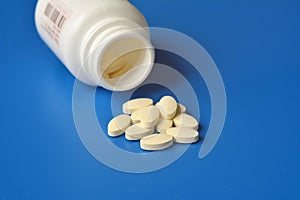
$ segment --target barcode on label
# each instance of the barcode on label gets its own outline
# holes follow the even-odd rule
[[[62,29],[66,20],[66,16],[63,15],[62,12],[61,12],[50,3],[48,3],[44,12],[45,16],[49,18],[57,27],[57,28]]]

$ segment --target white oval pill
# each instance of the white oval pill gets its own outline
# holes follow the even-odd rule
[[[163,131],[168,129],[172,127],[173,125],[173,121],[171,120],[169,120],[161,118],[159,122],[156,127],[156,129],[159,133],[163,132]]]
[[[195,130],[190,128],[178,127],[174,127],[176,128],[171,128],[166,131],[167,134],[173,136],[176,143],[189,144],[197,142],[199,139],[199,133]]]
[[[141,139],[140,146],[142,149],[152,151],[158,150],[162,150],[168,148],[172,146],[174,142],[173,141],[173,137],[169,135],[165,134],[152,134],[154,135],[147,136]]]
[[[131,124],[131,120],[130,116],[124,115],[119,115],[110,121],[108,125],[108,135],[112,137],[117,137],[123,134],[126,130]]]
[[[195,118],[187,114],[183,113],[180,114],[173,119],[174,125],[177,127],[184,127],[193,129],[198,130],[199,123],[198,122]]]
[[[131,126],[126,130],[125,134],[125,138],[128,140],[138,140],[142,139],[142,138],[154,133],[154,128],[150,129],[143,128],[140,124],[136,124]]]
[[[168,119],[170,119],[169,120],[174,118],[177,112],[177,110],[178,106],[176,101],[173,97],[169,96],[164,96],[157,105],[163,118]]]
[[[159,121],[160,114],[159,109],[155,106],[151,106],[144,108],[140,110],[141,124],[142,127],[148,128],[152,128],[156,126]]]
[[[140,123],[141,118],[141,114],[139,113],[141,113],[141,109],[134,111],[131,116],[131,119],[134,125],[135,124]]]
[[[131,114],[135,111],[145,107],[153,105],[153,100],[148,98],[141,98],[137,99],[131,100],[123,104],[123,113],[127,114]]]

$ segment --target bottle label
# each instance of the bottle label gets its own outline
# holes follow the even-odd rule
[[[69,18],[70,18],[71,12],[71,11],[64,3],[59,0],[49,0],[49,2],[47,3],[43,12],[43,15],[42,26],[49,35],[55,42],[59,47],[60,45],[60,38],[64,28],[67,23]]]

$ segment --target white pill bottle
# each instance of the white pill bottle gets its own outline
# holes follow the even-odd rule
[[[76,78],[85,83],[90,85],[103,87],[109,90],[118,91],[124,91],[132,89],[138,86],[147,78],[151,71],[153,66],[155,54],[154,49],[151,43],[146,21],[141,13],[132,5],[126,0],[39,0],[36,7],[35,19],[36,27],[40,36],[56,55]]]

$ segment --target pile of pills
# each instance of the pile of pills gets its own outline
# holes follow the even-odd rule
[[[197,120],[190,115],[186,114],[186,108],[184,105],[178,104],[174,98],[170,96],[164,96],[158,103],[154,105],[153,100],[148,98],[142,98],[131,100],[123,104],[123,114],[116,117],[109,122],[108,127],[108,135],[112,137],[117,137],[125,134],[125,139],[132,141],[136,141],[140,140],[140,147],[145,150],[152,151],[162,150],[170,147],[175,143],[189,144],[197,142],[199,138],[198,128],[199,124]]]

